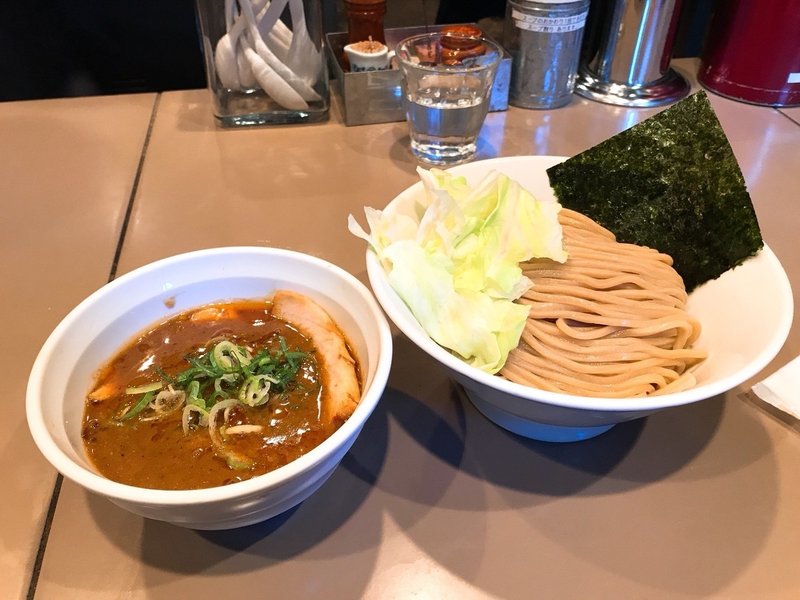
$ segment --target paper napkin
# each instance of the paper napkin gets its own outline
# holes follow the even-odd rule
[[[752,392],[765,402],[797,419],[800,419],[800,355],[762,381],[752,386]]]

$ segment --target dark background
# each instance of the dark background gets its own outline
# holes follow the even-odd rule
[[[5,0],[0,3],[0,100],[10,100],[200,88],[205,86],[204,64],[196,24],[194,0]],[[475,22],[486,18],[502,24],[505,0],[388,0],[385,26],[392,27],[434,23]],[[676,57],[700,55],[714,0],[684,0],[674,52]],[[341,31],[347,28],[341,0],[322,0],[326,31]],[[614,0],[591,0],[595,3]]]

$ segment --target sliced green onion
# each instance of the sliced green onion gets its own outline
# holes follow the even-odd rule
[[[163,382],[155,382],[151,383],[138,386],[130,387],[125,388],[125,394],[130,395],[144,394],[148,392],[160,390],[163,386]]]
[[[157,417],[168,415],[183,407],[185,403],[186,393],[182,390],[176,390],[169,386],[168,388],[159,392],[152,403]]]
[[[276,383],[278,381],[268,375],[256,375],[248,378],[242,385],[239,392],[239,400],[248,406],[255,407],[266,403],[269,399],[269,392],[271,384]]]
[[[231,373],[237,371],[241,365],[246,365],[250,363],[251,358],[246,350],[236,345],[229,341],[225,340],[216,344],[210,355],[211,364],[226,373]]]
[[[153,369],[161,381],[128,388],[127,394],[145,394],[117,419],[121,422],[133,419],[150,407],[154,414],[147,413],[147,417],[139,416],[141,420],[157,419],[178,410],[183,406],[181,420],[185,435],[200,427],[207,429],[216,452],[227,461],[231,469],[251,469],[255,462],[224,447],[228,436],[257,432],[261,426],[242,424],[227,427],[230,412],[237,404],[258,407],[268,404],[271,393],[283,393],[291,385],[304,361],[313,358],[309,353],[290,349],[283,336],[275,336],[269,347],[262,347],[254,355],[245,347],[228,340],[223,340],[199,354],[185,356],[188,367],[175,375],[166,374],[157,364]],[[222,413],[221,423],[217,417]]]
[[[143,395],[143,396],[132,408],[119,417],[119,420],[126,421],[136,416],[148,407],[154,396],[154,391],[149,391]]]
[[[224,396],[229,396],[228,392],[223,388],[223,383],[234,384],[236,383],[239,377],[236,373],[229,373],[219,377],[214,380],[214,386],[215,392]]]
[[[221,373],[217,371],[202,363],[198,358],[191,357],[187,359],[197,373],[202,373],[209,377],[218,377]],[[196,376],[195,374],[191,374],[192,377]],[[183,372],[179,377],[183,375]]]
[[[225,427],[225,413],[226,409],[231,408],[238,403],[238,399],[225,399],[217,403],[210,409],[208,417],[208,423],[209,435],[215,448],[221,449],[223,445],[223,441],[220,437],[220,427]],[[223,413],[223,422],[221,426],[216,425],[217,417],[220,413]]]
[[[254,461],[240,455],[231,453],[226,450],[225,455],[226,462],[231,469],[238,470],[248,470],[252,468],[254,464]]]
[[[168,374],[158,365],[154,366],[154,370],[158,375],[161,379],[169,384],[175,384],[176,382],[175,378]]]
[[[193,405],[206,410],[206,402],[200,395],[200,383],[196,380],[192,380],[187,387],[187,397],[186,401],[187,405]]]
[[[182,415],[182,427],[184,434],[188,434],[190,430],[196,427],[207,427],[209,413],[199,406],[192,404],[187,404],[184,408]],[[195,413],[197,416],[197,422],[193,424],[192,420]]]
[[[229,399],[229,396],[223,391],[216,391],[212,393],[207,401],[207,407],[212,407],[219,401]]]

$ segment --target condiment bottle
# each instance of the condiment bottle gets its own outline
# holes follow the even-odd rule
[[[371,39],[385,44],[384,19],[386,11],[386,0],[344,0],[348,29],[348,43],[354,43]]]
[[[460,64],[464,59],[484,54],[486,50],[485,46],[481,43],[480,38],[482,34],[481,30],[476,27],[467,25],[452,25],[441,28],[443,33],[448,34],[441,38],[441,55],[443,64]]]

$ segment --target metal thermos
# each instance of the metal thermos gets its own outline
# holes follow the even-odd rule
[[[669,67],[675,30],[680,10],[681,0],[608,0],[604,2],[592,2],[575,92],[580,95],[600,102],[633,107],[644,107],[660,105],[680,99],[688,93],[689,85],[682,77]]]

